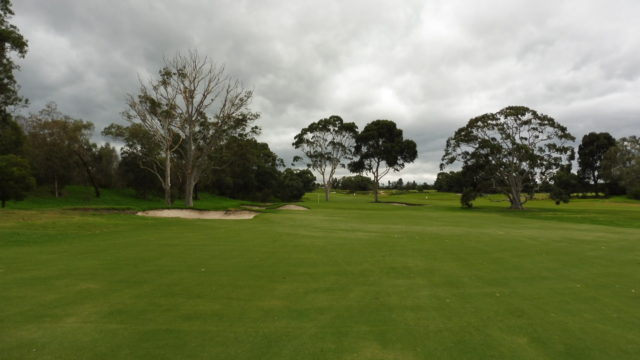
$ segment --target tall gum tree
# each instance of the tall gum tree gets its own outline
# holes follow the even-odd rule
[[[227,75],[224,67],[214,63],[207,57],[200,56],[195,50],[185,55],[179,53],[165,62],[164,79],[166,86],[176,91],[175,112],[179,122],[179,129],[182,141],[179,151],[183,162],[184,176],[184,200],[187,207],[193,207],[194,188],[207,168],[211,165],[211,153],[220,149],[231,137],[248,138],[259,133],[259,128],[250,124],[260,117],[258,113],[250,111],[249,107],[254,93],[244,88],[240,81]]]
[[[508,196],[512,209],[524,209],[524,205],[531,197],[522,194],[525,189],[532,189],[537,182],[549,178],[564,164],[573,159],[573,149],[568,143],[576,140],[566,128],[550,117],[523,106],[511,106],[494,113],[485,114],[471,119],[466,126],[460,128],[447,140],[441,164],[441,170],[454,163],[461,162],[463,166],[482,168],[485,175],[489,173],[496,189]]]
[[[345,123],[341,117],[334,115],[320,120],[319,120],[302,129],[300,133],[295,136],[293,145],[296,149],[300,149],[309,161],[307,166],[315,171],[321,176],[323,185],[325,192],[325,200],[329,201],[331,189],[331,184],[336,171],[339,167],[346,168],[346,162],[353,159],[355,138],[358,133],[356,124],[352,122]],[[296,156],[296,160],[301,159]]]
[[[159,81],[146,83],[140,81],[139,93],[135,95],[127,95],[127,101],[128,109],[122,114],[129,122],[141,124],[148,132],[152,138],[161,148],[163,160],[161,166],[147,167],[159,180],[164,191],[165,204],[171,205],[171,172],[172,156],[182,143],[182,137],[180,133],[180,120],[177,115],[177,103],[178,89],[174,86],[170,86],[170,78],[172,74],[168,68],[164,68],[159,73]]]
[[[416,143],[412,140],[405,140],[403,137],[403,131],[397,128],[395,122],[388,120],[376,120],[366,125],[363,129],[356,137],[355,154],[358,158],[349,164],[349,171],[356,173],[370,173],[373,177],[374,198],[375,202],[379,202],[378,190],[380,180],[391,171],[397,172],[403,169],[407,163],[413,162],[417,157],[417,148]]]

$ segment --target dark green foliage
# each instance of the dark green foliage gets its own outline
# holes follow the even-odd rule
[[[397,128],[395,122],[388,120],[376,120],[366,125],[364,129],[357,135],[356,140],[355,153],[358,158],[349,164],[349,171],[357,173],[368,173],[372,174],[374,183],[374,197],[376,202],[378,202],[378,187],[381,179],[391,171],[397,172],[403,169],[405,165],[414,161],[417,157],[417,147],[415,141],[403,139],[403,130]]]
[[[93,159],[97,181],[100,187],[107,188],[112,188],[118,186],[118,171],[119,157],[116,149],[108,143],[106,143],[95,149]]]
[[[373,187],[373,181],[368,177],[360,175],[353,176],[346,176],[341,178],[337,187],[338,188],[343,190],[354,191],[370,191]]]
[[[525,107],[512,106],[495,113],[486,114],[472,119],[463,127],[459,129],[447,141],[441,165],[441,171],[447,166],[459,161],[470,169],[481,170],[481,177],[491,179],[493,188],[505,194],[509,198],[512,209],[521,209],[530,197],[526,196],[522,198],[523,194],[534,192],[540,180],[549,179],[564,164],[573,159],[573,149],[566,143],[575,140],[565,127],[559,124],[552,118]],[[482,179],[483,184],[488,179]]]
[[[557,206],[561,203],[568,203],[572,194],[578,192],[580,188],[580,178],[575,174],[571,172],[570,165],[558,170],[551,180],[552,184],[549,193],[551,199],[555,201]]]
[[[0,155],[0,200],[2,208],[4,208],[7,200],[23,200],[25,197],[28,191],[35,187],[35,180],[31,174],[30,168],[28,162],[24,159],[15,155],[9,154],[11,155]]]
[[[10,113],[0,112],[0,155],[11,154],[21,155],[23,152],[23,148],[25,140],[25,136],[23,131],[19,124],[14,120]]]
[[[211,154],[211,161],[212,167],[209,171],[204,189],[208,190],[216,194],[238,199],[261,201],[269,201],[274,199],[279,188],[280,174],[277,168],[283,166],[282,160],[270,150],[268,144],[259,142],[254,139],[246,139],[234,137],[227,141],[224,147],[218,151]]]
[[[137,122],[128,126],[124,126],[117,124],[111,124],[102,131],[102,135],[116,139],[124,143],[121,149],[121,158],[118,171],[123,186],[133,188],[140,197],[146,197],[152,194],[156,194],[163,189],[161,187],[164,162],[162,158],[162,148],[160,144],[155,141],[147,129],[142,125]]]
[[[315,177],[311,171],[307,169],[303,170],[285,169],[282,173],[280,179],[280,185],[278,189],[277,197],[283,201],[299,201],[305,193],[315,189]]]
[[[601,171],[603,156],[611,147],[615,146],[616,142],[614,138],[609,133],[605,132],[599,133],[591,132],[583,137],[581,143],[578,148],[578,160],[579,168],[578,175],[587,182],[591,182],[596,198],[599,194],[598,184],[602,177]]]
[[[92,184],[96,197],[99,197],[99,188],[94,175],[95,170],[93,161],[94,151],[96,147],[90,140],[94,125],[90,122],[72,118],[59,112],[55,103],[49,103],[45,108],[35,114],[31,114],[26,121],[27,145],[27,156],[36,172],[38,183],[52,185],[54,194],[58,197],[63,186],[84,174]]]
[[[18,95],[19,86],[16,82],[14,75],[14,71],[19,69],[19,66],[13,62],[11,56],[12,52],[22,58],[26,55],[28,43],[20,33],[17,27],[9,22],[10,19],[14,14],[12,10],[12,5],[10,0],[0,0],[0,115],[8,112],[9,107],[26,103],[26,101]]]
[[[617,141],[616,146],[610,148],[605,154],[602,161],[602,168],[603,178],[608,182],[618,184],[624,188],[627,195],[636,199],[640,199],[640,138],[635,136],[621,138]]]
[[[356,124],[352,122],[345,123],[341,117],[334,115],[310,124],[308,127],[302,129],[300,133],[295,136],[293,146],[297,149],[302,150],[309,162],[307,166],[315,171],[321,176],[325,190],[325,200],[329,201],[329,195],[335,172],[339,167],[345,168],[345,161],[353,160],[354,144],[355,138],[358,134]]]
[[[443,192],[447,192],[462,193],[464,190],[464,181],[462,171],[451,171],[447,172],[439,172],[433,186],[437,191]]]

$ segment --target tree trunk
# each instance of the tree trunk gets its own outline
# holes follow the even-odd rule
[[[510,197],[511,207],[509,208],[516,210],[522,210],[524,209],[520,196],[520,192],[514,189],[513,189],[511,194]]]
[[[57,175],[54,175],[54,194],[55,198],[59,198],[58,185]]]
[[[193,189],[195,184],[194,177],[194,150],[195,152],[193,141],[193,131],[190,126],[186,140],[187,153],[186,155],[185,178],[185,199],[184,199],[186,207],[193,207]]]
[[[329,182],[325,182],[324,186],[325,190],[325,201],[329,201],[330,193],[330,184]]]
[[[185,180],[185,206],[188,207],[193,207],[193,195],[194,183],[192,174],[188,174]]]
[[[379,182],[377,178],[377,176],[374,177],[374,182],[373,186],[374,190],[374,202],[377,203],[379,202],[378,195]]]
[[[595,175],[591,177],[594,183],[594,189],[596,199],[598,196],[599,198],[598,190],[598,179]]]
[[[171,164],[170,153],[168,150],[165,155],[166,155],[165,164],[165,171],[164,192],[164,196],[166,205],[170,206],[172,201],[171,200],[171,174],[170,176],[171,168]]]
[[[197,181],[194,185],[193,196],[194,200],[200,200],[199,195],[199,187]]]
[[[94,189],[94,191],[96,198],[100,198],[100,193],[99,188],[92,173],[88,163],[85,160],[80,153],[76,153],[81,162]]]

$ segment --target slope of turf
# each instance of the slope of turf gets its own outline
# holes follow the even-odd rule
[[[472,210],[460,209],[456,194],[413,194],[382,196],[383,201],[422,204],[408,207],[372,203],[369,196],[336,195],[328,204],[309,193],[304,203],[311,211],[298,212],[276,211],[243,221],[163,219],[144,218],[126,214],[100,214],[51,209],[11,209],[0,210],[0,359],[417,359],[434,358],[477,359],[636,359],[640,351],[640,205],[633,202],[580,200],[558,207],[547,201],[533,201],[526,212],[505,211],[506,204],[480,199]]]

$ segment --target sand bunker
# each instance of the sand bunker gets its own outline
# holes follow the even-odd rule
[[[207,211],[187,209],[162,209],[160,210],[154,210],[138,212],[136,215],[153,217],[176,218],[199,219],[223,219],[230,220],[251,219],[259,214],[251,211]]]
[[[264,210],[267,208],[262,206],[246,205],[242,205],[241,207],[246,209],[253,210]]]
[[[388,204],[396,206],[409,206],[409,205],[405,203],[391,202],[392,203],[388,203]]]
[[[280,210],[286,210],[305,211],[310,209],[301,206],[288,204],[289,205],[284,205],[280,207],[277,208]]]

